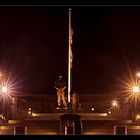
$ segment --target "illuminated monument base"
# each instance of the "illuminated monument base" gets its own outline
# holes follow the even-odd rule
[[[61,115],[60,118],[60,134],[66,135],[69,134],[81,134],[82,132],[82,126],[80,116],[76,114],[63,114],[65,115]]]

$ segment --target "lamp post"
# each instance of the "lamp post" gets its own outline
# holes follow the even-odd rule
[[[2,87],[1,85],[1,90],[2,104],[2,112],[3,116],[7,122],[8,117],[7,119],[8,116],[8,113],[6,100],[7,98],[6,97],[8,94],[8,87],[3,85]]]
[[[118,117],[119,113],[120,115],[119,110],[119,104],[117,100],[118,99],[113,99],[111,102],[111,106],[112,114],[113,116]]]
[[[13,93],[15,89],[15,83],[14,85],[13,81],[14,80],[10,81],[10,78],[6,76],[8,75],[2,75],[4,74],[0,72],[0,83],[1,81],[0,89],[0,93],[2,104],[2,112],[4,116],[7,119],[5,120],[11,119],[15,119],[17,116],[17,98]]]
[[[133,111],[132,111],[132,118],[135,119],[135,117],[137,113],[137,96],[139,96],[140,93],[140,88],[139,85],[134,85],[134,86],[132,86],[132,94],[133,94],[134,101],[133,101],[133,108],[132,109]],[[134,117],[134,118],[133,118]]]

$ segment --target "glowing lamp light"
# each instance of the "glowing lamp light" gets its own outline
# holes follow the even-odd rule
[[[139,86],[133,86],[132,90],[134,94],[135,93],[139,93]]]
[[[140,115],[137,115],[136,118],[136,120],[139,120],[140,119]]]
[[[92,108],[92,111],[94,111],[94,108]]]
[[[135,74],[137,75],[136,76],[140,77],[140,72],[139,72]]]
[[[118,106],[118,105],[117,101],[113,100],[115,101],[112,101],[112,106],[114,107]]]
[[[31,111],[28,111],[28,114],[31,114]]]
[[[7,93],[8,91],[8,90],[7,86],[2,86],[2,90],[1,88],[2,92],[3,93]]]
[[[32,112],[30,107],[28,110],[28,114],[32,116]]]
[[[108,114],[111,114],[111,111],[109,111]]]

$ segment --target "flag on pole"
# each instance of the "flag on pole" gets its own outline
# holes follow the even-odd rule
[[[68,100],[69,104],[71,101],[70,94],[72,86],[72,78],[71,73],[72,69],[73,65],[72,67],[73,60],[72,45],[72,40],[73,32],[71,26],[71,8],[69,8],[69,44],[68,48],[69,46],[68,51]]]
[[[71,27],[70,40],[70,68],[74,67],[73,66],[73,59],[72,46],[73,40],[72,42],[73,31]]]

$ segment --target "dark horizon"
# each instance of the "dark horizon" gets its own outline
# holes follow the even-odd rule
[[[117,91],[122,84],[118,79],[125,80],[126,73],[129,73],[129,68],[133,72],[138,71],[140,67],[140,57],[139,53],[140,49],[139,33],[140,29],[140,20],[139,16],[140,12],[140,7],[128,6],[111,6],[75,7],[72,7],[72,27],[74,32],[73,39],[73,45],[72,47],[73,55],[72,84],[72,91],[75,91],[79,93],[85,92],[90,93],[104,93],[112,91]],[[39,93],[55,92],[54,83],[58,75],[62,75],[67,82],[68,42],[68,7],[50,7],[45,6],[41,7],[37,6],[32,7],[20,6],[13,6],[11,7],[0,7],[0,31],[0,67],[1,71],[7,74],[11,73],[12,77],[17,77],[16,82],[20,82],[17,85],[21,91],[25,91]]]

